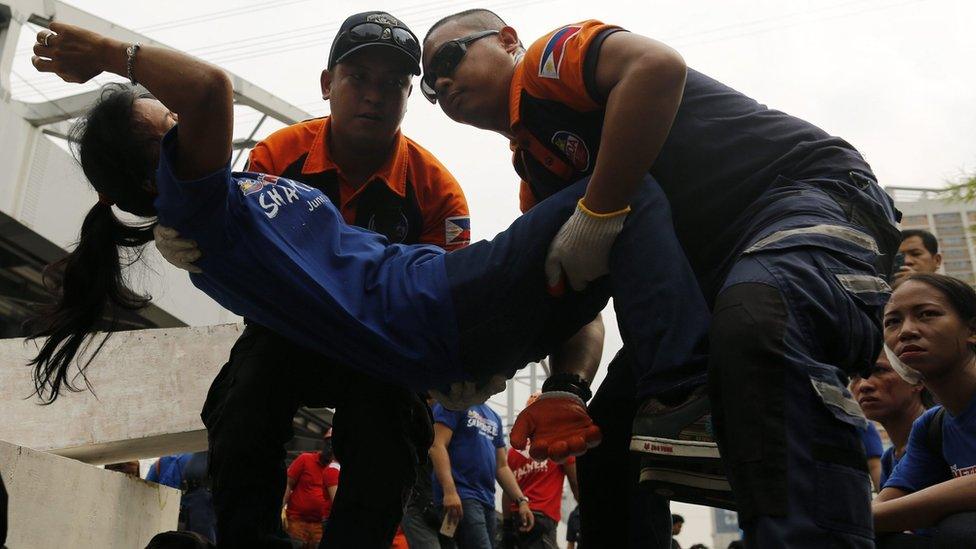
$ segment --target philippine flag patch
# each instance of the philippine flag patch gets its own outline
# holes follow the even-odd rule
[[[448,246],[453,246],[461,244],[468,244],[471,238],[470,225],[470,220],[469,216],[458,216],[454,217],[450,217],[445,220],[445,241]]]
[[[561,63],[563,59],[567,41],[577,34],[582,28],[578,26],[569,26],[556,31],[549,39],[545,45],[542,52],[539,69],[539,76],[545,78],[558,79]]]

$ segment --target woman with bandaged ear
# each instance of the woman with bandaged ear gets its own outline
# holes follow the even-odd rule
[[[895,291],[885,309],[884,320],[885,343],[894,367],[901,372],[916,373],[941,404],[925,412],[913,425],[904,454],[885,483],[873,506],[874,521],[880,547],[970,547],[976,539],[976,290],[961,281],[944,275],[920,274],[908,277]],[[935,527],[932,537],[914,536],[910,538],[897,532]]]
[[[930,407],[934,404],[930,393],[917,377],[907,381],[893,365],[884,351],[871,367],[851,377],[850,391],[868,419],[880,423],[893,444],[886,449],[880,457],[878,468],[878,479],[872,469],[872,480],[876,485],[876,490],[880,490],[890,476],[894,467],[904,454],[913,423]],[[871,453],[868,457],[869,469],[871,466]],[[866,450],[868,445],[865,441]]]

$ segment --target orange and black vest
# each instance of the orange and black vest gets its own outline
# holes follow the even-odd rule
[[[698,275],[719,269],[734,252],[748,226],[748,212],[778,176],[800,179],[844,177],[852,170],[870,174],[869,166],[853,146],[807,122],[770,108],[696,71],[689,68],[681,104],[666,141],[650,170],[669,198],[677,235]],[[597,66],[606,40],[624,29],[591,20],[560,27],[532,43],[516,67],[510,90],[510,116],[514,167],[521,177],[520,203],[523,211],[575,181],[592,174],[600,150],[606,101],[596,83]]]

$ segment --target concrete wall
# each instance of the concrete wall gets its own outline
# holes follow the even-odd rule
[[[16,444],[98,464],[206,449],[206,434],[199,415],[211,382],[225,362],[242,326],[234,324],[215,326],[146,330],[114,333],[86,371],[94,392],[64,393],[53,405],[41,406],[36,398],[28,398],[34,389],[27,361],[36,353],[35,345],[20,339],[0,340],[0,431],[0,439]]]
[[[7,546],[11,549],[92,548],[119,548],[136,549],[144,547],[155,533],[176,529],[178,519],[180,491],[75,461],[0,441],[0,470],[9,493],[9,528]]]

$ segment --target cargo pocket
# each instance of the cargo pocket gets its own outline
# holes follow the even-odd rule
[[[817,460],[816,465],[817,484],[816,519],[817,524],[824,528],[868,539],[873,539],[872,520],[870,501],[870,479],[866,473],[843,465]]]

